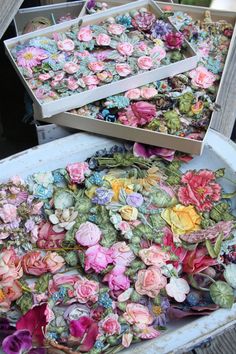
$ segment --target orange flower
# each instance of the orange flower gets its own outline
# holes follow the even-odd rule
[[[133,191],[133,187],[130,181],[131,180],[125,179],[114,179],[110,181],[109,181],[111,186],[114,193],[113,199],[111,200],[116,201],[120,200],[119,199],[119,194],[121,189],[125,189],[123,190],[128,194],[132,193]]]

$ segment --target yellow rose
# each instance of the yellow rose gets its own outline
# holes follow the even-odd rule
[[[121,207],[119,211],[122,218],[123,219],[127,221],[132,221],[136,220],[138,215],[138,211],[137,208],[136,208],[128,205]]]
[[[174,241],[176,242],[180,242],[180,240],[178,236],[183,234],[190,233],[192,232],[200,229],[201,218],[199,214],[198,214],[193,206],[187,206],[187,207],[180,204],[178,204],[171,208],[168,208],[163,211],[161,215],[164,220],[171,226],[172,231],[174,235]]]
[[[191,109],[192,113],[197,114],[201,113],[203,109],[203,102],[201,101],[196,102],[194,105],[192,105]]]
[[[85,191],[86,196],[90,199],[92,199],[95,194],[96,190],[98,187],[96,186],[92,186],[90,189]]]
[[[114,193],[114,195],[112,199],[114,201],[118,201],[119,199],[119,194],[121,189],[125,189],[123,190],[128,194],[133,192],[133,186],[130,182],[130,180],[126,179],[114,179],[109,181],[110,184]]]

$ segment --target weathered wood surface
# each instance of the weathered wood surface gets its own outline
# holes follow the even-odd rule
[[[8,27],[15,15],[18,10],[23,2],[23,0],[1,0],[0,3],[0,38],[2,37]]]

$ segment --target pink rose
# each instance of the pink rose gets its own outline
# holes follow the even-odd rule
[[[138,89],[132,89],[128,91],[125,93],[125,97],[129,98],[131,100],[136,100],[140,98],[141,93],[140,89],[136,88]]]
[[[112,269],[113,270],[104,276],[103,281],[108,282],[108,287],[109,285],[110,290],[116,291],[123,290],[123,291],[129,288],[130,286],[130,281],[128,277],[124,274],[125,270],[125,267],[123,266],[117,265]]]
[[[113,262],[112,256],[112,252],[106,248],[101,246],[97,244],[97,245],[88,248],[85,253],[85,271],[92,269],[97,273],[101,272],[104,269],[111,263]]]
[[[84,162],[80,162],[76,163],[68,164],[66,168],[69,174],[70,178],[73,183],[76,183],[81,184],[85,179],[85,173],[87,173],[90,171],[89,168],[88,163]]]
[[[182,33],[178,32],[170,32],[166,34],[165,39],[165,44],[167,48],[172,49],[180,49],[184,41],[184,37]]]
[[[161,61],[164,57],[165,59],[166,53],[165,49],[161,46],[154,46],[154,47],[151,51],[150,53],[152,56],[155,55],[155,60],[160,61]]]
[[[47,266],[47,270],[52,273],[56,273],[59,270],[64,266],[65,262],[64,258],[60,256],[57,252],[47,252],[46,256],[44,258],[44,262],[45,262]]]
[[[116,314],[110,314],[104,318],[100,323],[102,329],[104,333],[109,335],[120,334],[121,330],[121,327],[119,322],[118,321],[118,315]]]
[[[128,303],[126,307],[126,311],[123,315],[123,316],[128,323],[133,324],[141,324],[148,325],[152,324],[153,320],[154,320],[147,307],[140,304],[134,303]]]
[[[125,110],[118,112],[118,119],[122,124],[130,126],[137,127],[139,124],[139,119],[134,113],[131,107],[132,106],[128,106]]]
[[[89,51],[85,50],[81,51],[83,52],[74,52],[74,55],[79,57],[82,58],[89,57],[90,55]]]
[[[70,39],[66,38],[68,39],[61,40],[63,41],[59,40],[57,43],[58,49],[64,51],[73,51],[75,47],[75,46],[74,42]]]
[[[92,34],[92,30],[91,32],[90,26],[85,26],[87,27],[82,27],[79,31],[77,35],[77,37],[79,41],[88,42],[92,40],[93,35]]]
[[[132,44],[128,42],[122,42],[124,43],[119,43],[117,47],[117,51],[121,54],[125,56],[131,56],[133,52],[134,48]]]
[[[65,63],[65,64],[63,68],[64,71],[69,74],[73,74],[77,72],[79,69],[79,65],[75,64],[77,63],[72,62],[69,62]]]
[[[99,81],[99,79],[94,75],[90,75],[82,77],[82,79],[85,85],[89,87],[89,86],[93,86],[96,87],[98,85]]]
[[[90,62],[88,65],[88,67],[91,71],[96,72],[100,72],[104,70],[104,63],[100,61],[96,61],[98,62]]]
[[[207,88],[213,85],[214,81],[216,80],[216,76],[205,68],[206,67],[200,66],[195,69],[191,71],[190,71],[189,75],[192,79],[192,84],[199,87],[203,88]]]
[[[106,34],[100,33],[96,38],[96,43],[100,46],[109,46],[111,41],[111,40],[110,36]]]
[[[22,259],[22,266],[25,273],[28,274],[39,276],[43,274],[47,273],[47,265],[43,257],[42,256],[40,251],[31,251],[24,255]]]
[[[135,258],[135,256],[133,252],[130,248],[126,243],[127,242],[118,242],[114,244],[113,244],[111,248],[112,254],[113,259],[115,264],[121,266],[128,266]]]
[[[67,85],[68,89],[73,91],[77,89],[79,86],[77,82],[77,80],[72,77],[69,77],[67,81]]]
[[[81,279],[77,281],[74,285],[76,299],[81,303],[86,303],[89,301],[93,302],[93,303],[97,302],[98,298],[99,290],[99,283],[95,281],[89,280],[85,278],[81,278]]]
[[[150,247],[145,249],[141,249],[139,252],[139,256],[146,265],[152,265],[157,267],[161,267],[166,264],[166,262],[170,260],[170,255],[166,252],[162,250],[160,246],[154,245]]]
[[[58,291],[61,285],[69,285],[73,287],[74,289],[74,284],[82,278],[80,275],[76,274],[69,275],[61,274],[55,274],[52,279],[52,280],[49,281],[49,293],[52,294],[57,291]]]
[[[119,231],[120,230],[122,235],[123,235],[127,232],[131,230],[129,223],[125,221],[121,221],[118,226]]]
[[[120,64],[116,64],[116,70],[118,74],[122,77],[125,77],[129,75],[129,73],[130,75],[132,71],[130,66],[128,65],[130,64],[121,63]]]
[[[160,290],[166,286],[167,282],[166,277],[163,276],[159,268],[155,266],[152,266],[148,268],[143,270],[139,270],[137,280],[135,283],[135,288],[137,292],[141,295],[146,295],[152,298],[154,298],[159,294]]]
[[[147,102],[143,101],[138,101],[140,102],[136,102],[131,105],[131,108],[134,114],[139,120],[139,125],[144,125],[150,122],[156,115],[156,106]]]
[[[100,239],[102,234],[101,231],[98,226],[94,224],[91,222],[85,222],[80,225],[79,229],[76,233],[75,237],[77,241],[77,242],[83,246],[93,246],[98,243]]]
[[[156,89],[151,87],[145,87],[141,88],[141,95],[144,99],[148,99],[147,100],[152,98],[158,94],[156,93],[158,93]]]
[[[46,81],[50,79],[51,77],[52,76],[48,73],[44,74],[41,74],[38,76],[39,80],[44,81]]]
[[[0,217],[4,223],[9,223],[15,221],[17,217],[17,209],[15,205],[9,204],[5,204],[1,207],[0,208]]]
[[[4,286],[3,290],[2,288],[5,297],[12,302],[21,297],[22,293],[22,289],[21,285],[19,281],[16,280],[12,282],[10,286]],[[1,302],[1,298],[0,300]]]
[[[63,72],[59,73],[53,77],[54,81],[58,81],[58,82],[62,80],[64,78],[65,74],[66,73]]]
[[[138,59],[138,67],[143,70],[148,70],[153,66],[153,62],[151,58],[147,56],[143,56],[139,58]]]
[[[125,31],[125,27],[122,25],[117,24],[113,23],[115,24],[110,24],[108,27],[108,32],[111,34],[116,35],[120,35]]]
[[[0,283],[1,287],[10,286],[12,285],[13,281],[22,277],[23,273],[23,272],[20,259],[16,254],[14,249],[10,247],[10,249],[1,250],[0,259]]]

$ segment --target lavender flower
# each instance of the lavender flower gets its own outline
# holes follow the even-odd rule
[[[94,0],[90,0],[88,1],[86,6],[88,10],[90,10],[94,8],[96,4],[96,1]]]
[[[168,33],[172,31],[172,28],[170,24],[165,22],[162,20],[157,20],[153,25],[151,31],[152,36],[155,38],[162,38]]]
[[[95,194],[96,195],[92,198],[92,202],[100,205],[104,205],[110,202],[114,194],[112,191],[105,188],[97,188]]]
[[[134,207],[138,207],[142,205],[143,201],[143,196],[139,193],[132,193],[128,195],[126,199],[127,204]]]

